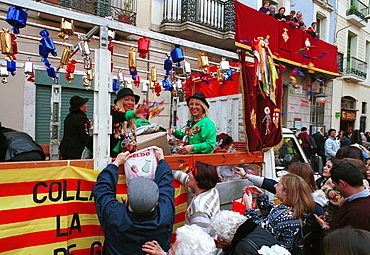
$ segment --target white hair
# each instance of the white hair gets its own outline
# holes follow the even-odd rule
[[[177,234],[176,238],[176,242],[179,242],[175,250],[175,255],[190,255],[188,254],[197,255],[215,255],[217,250],[215,244],[214,240],[198,226],[193,224],[194,225],[186,225],[177,229],[176,234]]]
[[[243,224],[247,219],[247,218],[239,213],[227,210],[222,210],[216,215],[211,223],[211,233],[215,235],[221,240],[225,242],[230,242],[232,241],[237,230],[239,226]]]

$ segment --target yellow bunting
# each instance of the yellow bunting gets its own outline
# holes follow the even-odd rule
[[[220,69],[217,69],[217,80],[219,81],[220,85],[223,84],[224,78],[224,77]]]
[[[201,71],[206,72],[207,72],[207,67],[209,67],[209,63],[208,58],[203,51],[202,51],[198,53],[199,55],[198,62],[198,66]]]
[[[71,56],[71,46],[66,46],[66,47],[63,52],[60,60],[60,64],[59,67],[62,68],[66,65],[67,65]]]
[[[62,18],[61,22],[61,26],[60,27],[61,31],[58,35],[58,37],[63,38],[61,39],[67,40],[69,37],[69,35],[73,35],[74,31],[74,21],[70,19]]]
[[[3,28],[3,33],[0,34],[1,48],[2,54],[9,55],[13,55],[12,38],[10,32],[9,34],[9,29],[7,29]]]
[[[128,65],[131,70],[131,68],[135,68],[137,67],[136,54],[134,47],[131,47],[129,52],[128,55]]]

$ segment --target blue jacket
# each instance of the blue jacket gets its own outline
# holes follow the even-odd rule
[[[143,216],[138,216],[128,210],[124,203],[119,202],[116,198],[116,186],[118,179],[117,166],[113,164],[109,164],[99,175],[93,190],[98,217],[105,235],[105,254],[110,255],[115,254],[120,255],[125,254],[129,255],[142,254],[146,254],[141,250],[143,244],[148,241],[157,240],[161,247],[165,250],[170,250],[170,238],[175,214],[174,199],[174,188],[172,184],[173,177],[171,169],[165,160],[161,160],[157,167],[154,181],[158,184],[159,192],[158,207],[150,214]]]

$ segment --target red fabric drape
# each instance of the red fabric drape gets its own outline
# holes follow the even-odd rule
[[[276,105],[268,98],[264,98],[259,91],[258,86],[253,86],[256,78],[255,74],[256,72],[255,68],[256,62],[253,66],[249,63],[245,62],[245,53],[243,50],[241,53],[242,81],[242,85],[244,106],[243,111],[245,128],[248,145],[248,149],[251,151],[259,151],[265,148],[273,147],[279,144],[282,138],[281,117],[283,90],[281,71],[281,67],[279,73],[279,78],[277,81],[275,93],[276,97]]]
[[[209,78],[210,83],[208,85],[203,81],[197,80],[191,84],[194,88],[194,93],[200,92],[204,94],[208,98],[223,96],[232,95],[240,93],[239,88],[239,73],[233,72],[232,80],[225,80],[222,84],[215,78]],[[219,66],[210,66],[210,73],[215,73]],[[240,63],[236,62],[234,63],[230,63],[230,66],[234,67],[238,67]],[[193,75],[194,78],[200,77],[201,74],[199,72]],[[191,96],[190,94],[186,97]]]
[[[245,43],[242,41],[251,41],[256,38],[270,36],[269,41],[269,46],[273,54],[279,57],[305,65],[312,61],[315,67],[327,71],[338,73],[337,60],[337,47],[318,39],[316,39],[302,30],[294,28],[287,24],[247,6],[235,0],[235,37],[236,42]],[[295,53],[300,49],[305,47],[305,41],[308,37],[313,48],[305,52],[313,59],[309,60],[303,56],[301,52]],[[288,40],[284,40],[284,29],[287,29]],[[325,52],[327,54],[321,60],[316,58]]]

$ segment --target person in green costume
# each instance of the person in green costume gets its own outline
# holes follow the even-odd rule
[[[208,117],[209,109],[209,105],[204,94],[202,93],[196,93],[187,99],[187,103],[191,117],[183,128],[179,130],[172,129],[168,131],[169,135],[173,135],[177,138],[183,140],[183,146],[177,150],[178,153],[183,154],[208,153],[213,153],[214,149],[216,145],[216,129],[214,124]]]

